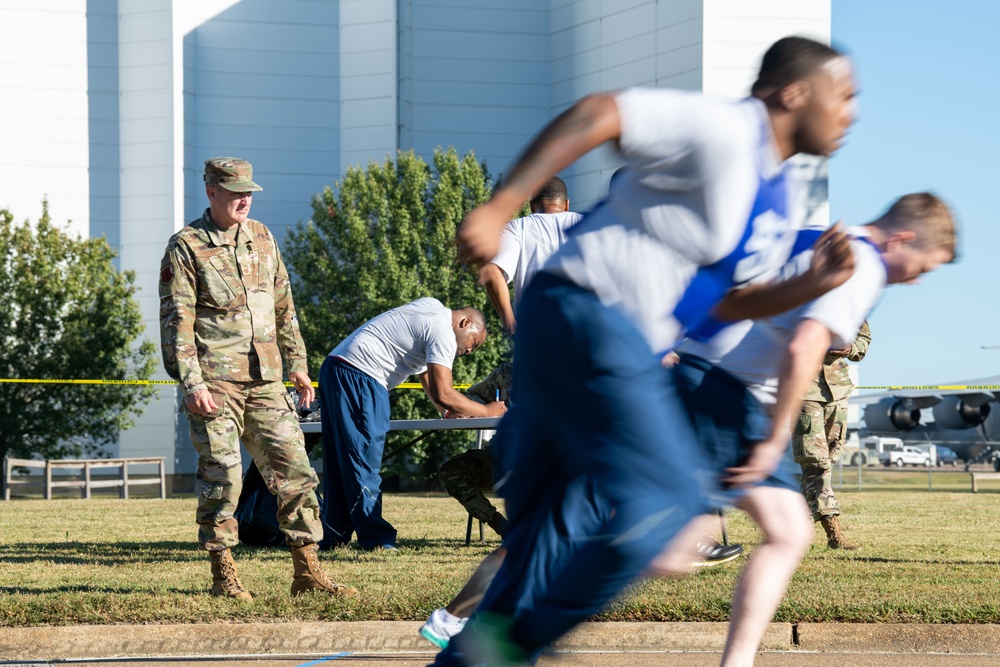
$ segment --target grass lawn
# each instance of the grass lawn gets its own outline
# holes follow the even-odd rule
[[[487,545],[464,546],[465,514],[457,503],[440,495],[387,495],[386,514],[400,532],[400,550],[395,553],[369,553],[349,548],[321,555],[333,578],[359,588],[359,598],[341,601],[320,596],[288,597],[292,566],[286,550],[239,548],[235,551],[243,581],[256,598],[252,604],[210,597],[208,557],[197,547],[193,498],[168,499],[16,500],[0,506],[0,626],[91,624],[343,620],[422,620],[433,608],[444,605],[459,589],[481,558],[499,544],[487,528]],[[876,486],[866,477],[864,491],[856,491],[856,478],[845,470],[844,487],[838,494],[845,509],[843,520],[850,538],[865,545],[860,552],[828,551],[820,529],[778,612],[779,621],[1000,623],[1000,485],[988,482],[985,490],[971,495],[966,473],[934,473],[934,492],[926,491],[927,474],[891,475]],[[642,582],[603,615],[608,620],[726,621],[732,589],[742,560],[679,579]],[[729,537],[752,550],[760,536],[744,514],[734,511],[728,514]]]

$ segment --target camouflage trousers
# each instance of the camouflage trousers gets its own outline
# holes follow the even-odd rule
[[[277,499],[277,519],[290,547],[318,542],[323,536],[315,488],[319,482],[306,454],[294,404],[282,383],[274,381],[231,382],[213,380],[206,383],[218,410],[213,415],[205,416],[187,412],[192,443],[199,456],[196,490],[198,501],[196,521],[199,525],[199,542],[206,550],[215,551],[235,546],[238,542],[238,526],[234,516],[242,487],[241,442],[252,456],[269,490]]]
[[[481,449],[471,449],[450,459],[441,465],[438,472],[439,477],[448,493],[462,504],[473,517],[485,523],[493,521],[500,513],[485,495],[485,491],[492,491],[494,483],[493,466],[490,448],[487,446]]]
[[[840,460],[846,435],[847,410],[848,400],[844,399],[827,403],[814,401],[804,402],[793,436],[793,456],[802,469],[801,489],[815,520],[828,516],[838,516],[841,511],[832,487],[832,468]]]

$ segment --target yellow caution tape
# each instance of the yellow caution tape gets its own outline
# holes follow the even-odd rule
[[[22,379],[16,378],[10,379],[0,378],[0,383],[33,384],[107,385],[176,385],[177,381],[169,380],[118,380],[96,379]],[[1000,391],[1000,385],[862,385],[855,388],[862,390],[874,390],[893,391],[904,390],[947,391],[957,390],[966,391]],[[398,385],[398,389],[419,389],[423,386],[417,382],[406,382]],[[473,385],[466,383],[455,383],[452,388],[461,389],[467,389]],[[312,382],[312,387],[318,387],[318,382]],[[286,381],[285,386],[294,386]]]
[[[889,391],[902,390],[919,390],[944,391],[951,390],[974,391],[989,390],[991,391],[1000,390],[1000,385],[879,385],[877,386],[873,385],[871,386],[858,386],[857,389],[862,390],[885,390]]]
[[[8,379],[0,378],[0,383],[29,384],[61,384],[84,385],[177,385],[177,381],[169,380],[116,380],[94,379]],[[401,384],[396,388],[407,389],[418,389],[422,387],[421,383],[410,382]],[[466,389],[473,385],[466,383],[452,384],[455,389]],[[318,382],[312,382],[312,387],[318,387]],[[285,386],[295,386],[291,383],[286,382]]]

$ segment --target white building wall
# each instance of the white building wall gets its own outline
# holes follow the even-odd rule
[[[137,296],[146,329],[146,337],[159,344],[157,278],[165,240],[177,229],[180,199],[183,193],[182,166],[177,155],[182,146],[177,108],[180,98],[177,88],[177,58],[174,37],[174,9],[170,0],[118,0],[119,168],[119,214],[120,268],[136,273]],[[162,387],[134,427],[121,433],[118,456],[166,456],[168,473],[172,472],[176,415],[174,400],[176,392],[172,387]],[[167,379],[161,369],[154,378]]]
[[[704,0],[704,62],[703,81],[706,94],[735,100],[747,95],[754,80],[763,54],[772,43],[785,36],[799,35],[829,44],[831,27],[831,0],[760,0],[750,3],[739,0]],[[809,184],[805,194],[807,198],[808,224],[829,225],[828,188],[828,171],[826,159],[799,156],[793,161],[799,177]]]
[[[638,85],[683,88],[733,98],[746,94],[766,45],[789,33],[829,40],[831,0],[508,0],[101,0],[0,0],[0,94],[7,103],[0,110],[0,203],[22,218],[38,218],[42,196],[48,194],[55,221],[73,220],[76,232],[105,236],[121,251],[120,266],[136,271],[147,336],[158,344],[158,267],[167,238],[204,209],[203,160],[231,154],[251,160],[264,191],[254,198],[252,216],[265,222],[281,241],[288,227],[311,216],[310,197],[337,180],[346,166],[382,160],[398,147],[430,158],[437,145],[478,153],[495,177],[505,171],[546,122],[588,93]],[[180,473],[192,473],[195,457],[176,409],[176,389],[165,388],[136,428],[122,435],[121,455],[167,455]],[[600,149],[565,172],[575,209],[584,211],[606,193],[607,181],[619,162],[611,149]],[[825,162],[801,167],[816,176],[812,194],[817,215],[826,216]]]
[[[337,175],[345,172],[348,166],[366,166],[371,159],[381,163],[387,156],[394,157],[397,147],[398,125],[397,71],[399,62],[397,44],[397,0],[340,0],[340,152]],[[332,179],[324,184],[332,184]]]
[[[266,223],[280,241],[288,227],[311,217],[311,197],[333,181],[339,172],[340,136],[340,65],[339,2],[327,0],[220,0],[226,8],[191,24],[191,28],[175,38],[185,40],[186,94],[190,99],[185,111],[188,151],[185,161],[185,223],[199,216],[207,205],[203,183],[204,161],[210,157],[231,156],[246,158],[253,164],[255,179],[265,190],[254,196],[251,216]],[[185,7],[202,7],[202,0],[184,0]]]
[[[588,94],[636,86],[700,90],[702,81],[702,0],[672,0],[668,2],[653,0],[586,0],[580,1],[550,0],[551,29],[550,52],[552,117]],[[602,147],[580,160],[563,174],[570,192],[572,205],[575,210],[586,210],[606,194],[610,176],[621,163],[611,147]]]
[[[510,0],[501,4],[479,0],[403,0],[400,30],[401,62],[399,125],[402,149],[410,149],[429,160],[435,148],[454,146],[460,155],[474,149],[479,160],[485,160],[494,178],[506,170],[534,133],[550,118],[548,57],[548,11],[539,0]]]
[[[17,0],[0,0],[0,122],[0,208],[9,208],[18,220],[38,219],[42,211],[41,200],[48,195],[53,222],[63,225],[71,219],[70,232],[86,236],[89,232],[90,210],[88,169],[91,155],[88,88],[89,53],[99,58],[107,55],[107,49],[88,40],[88,2],[84,0],[42,0],[30,3]],[[105,147],[99,143],[95,150],[100,151]]]

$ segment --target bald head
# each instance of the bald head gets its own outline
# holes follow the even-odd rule
[[[479,309],[470,306],[452,310],[452,325],[455,333],[459,356],[470,353],[482,345],[485,341],[487,333],[485,316]]]

